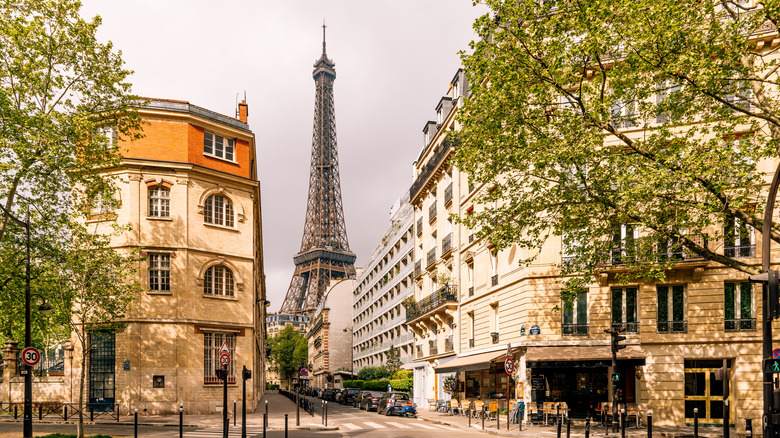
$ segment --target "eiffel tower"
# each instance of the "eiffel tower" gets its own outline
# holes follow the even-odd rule
[[[349,249],[343,211],[340,184],[333,90],[333,84],[336,76],[335,63],[326,56],[325,29],[323,24],[322,56],[314,63],[313,78],[315,82],[316,91],[310,176],[306,218],[300,251],[294,258],[295,270],[280,312],[311,315],[317,307],[331,280],[349,278],[355,275],[354,264],[356,257]]]

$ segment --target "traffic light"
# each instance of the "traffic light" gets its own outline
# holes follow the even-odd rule
[[[624,336],[620,336],[620,331],[616,329],[611,331],[611,348],[613,353],[617,353],[620,350],[626,348],[626,345],[622,345],[619,343],[627,338]]]
[[[217,377],[221,380],[225,380],[227,375],[227,370],[220,368],[219,367],[216,371],[216,373]]]
[[[770,270],[766,272],[748,277],[751,283],[762,283],[767,289],[768,307],[770,318],[775,319],[780,318],[780,287],[778,284],[778,270]]]
[[[251,370],[245,368],[245,366],[242,373],[242,377],[244,381],[245,380],[251,379],[252,372],[251,371]]]

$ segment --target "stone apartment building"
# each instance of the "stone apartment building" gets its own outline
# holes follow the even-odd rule
[[[484,208],[474,198],[491,187],[475,185],[448,162],[458,146],[447,140],[447,132],[458,127],[453,119],[468,88],[460,71],[437,107],[437,121],[425,124],[426,145],[415,165],[416,176],[409,197],[414,209],[415,303],[405,307],[407,323],[414,334],[414,397],[419,406],[431,399],[449,399],[442,389],[443,377],[454,376],[458,381],[457,399],[499,400],[499,406],[506,406],[507,397],[531,402],[566,401],[572,415],[584,417],[602,402],[610,401],[614,388],[611,375],[619,374],[626,401],[654,411],[655,425],[680,425],[693,422],[693,409],[697,407],[702,424],[723,424],[722,394],[714,372],[726,360],[729,366],[730,422],[743,434],[746,418],[761,424],[761,287],[749,284],[746,275],[686,252],[660,248],[660,252],[679,261],[663,283],[644,282],[623,284],[616,281],[614,275],[624,269],[619,252],[612,255],[597,274],[598,281],[585,288],[570,307],[563,304],[560,297],[560,268],[570,256],[560,237],[552,237],[538,250],[538,256],[530,266],[519,266],[518,261],[529,254],[515,245],[497,252],[467,227],[449,222],[451,213],[466,215]],[[724,223],[723,228],[737,237],[726,241],[708,237],[707,247],[760,267],[761,249],[754,245],[761,238],[738,224]],[[606,329],[620,329],[627,338],[627,348],[618,353],[617,370],[611,367],[610,337]],[[510,376],[503,367],[508,348],[517,366]],[[619,240],[631,239],[641,230],[623,225]],[[759,171],[771,175],[775,163],[759,163]],[[639,128],[626,127],[627,135],[639,135]],[[712,229],[712,237],[724,231]]]
[[[286,326],[291,325],[304,336],[306,335],[309,320],[308,316],[301,314],[296,314],[277,313],[266,316],[266,330],[268,338],[275,336],[279,331],[283,330]],[[266,361],[266,381],[270,384],[278,385],[283,388],[286,387],[291,387],[291,383],[283,379],[279,374],[274,364],[270,361]]]
[[[141,248],[146,259],[139,264],[139,274],[144,290],[127,315],[125,328],[116,334],[95,332],[90,337],[92,348],[88,354],[86,400],[97,409],[118,410],[123,416],[135,409],[148,414],[176,413],[181,402],[188,413],[214,413],[222,410],[222,385],[215,372],[221,345],[226,343],[231,357],[228,380],[229,399],[241,400],[241,368],[252,370],[252,379],[247,382],[247,403],[250,411],[265,392],[264,341],[265,300],[259,187],[255,138],[247,123],[248,106],[242,101],[235,119],[183,101],[151,99],[137,109],[144,122],[144,137],[133,141],[119,139],[117,146],[123,154],[121,167],[109,170],[118,177],[117,209],[109,211],[95,211],[89,221],[99,231],[114,224],[129,225],[128,230],[111,241],[114,248]],[[76,344],[66,353],[63,376],[48,401],[77,402],[81,355]],[[6,373],[11,393],[16,393],[15,377]],[[117,139],[110,126],[103,133]],[[9,395],[10,399],[21,402],[21,396]]]
[[[380,243],[358,277],[353,294],[352,338],[355,373],[367,366],[378,366],[386,363],[391,345],[396,348],[403,366],[411,365],[413,355],[413,334],[406,324],[406,317],[402,304],[405,299],[413,297],[413,213],[407,193],[403,198],[398,200],[391,210],[390,223]]]
[[[308,378],[310,387],[326,388],[341,387],[342,380],[351,373],[353,365],[351,354],[352,348],[352,307],[348,305],[351,299],[355,283],[355,279],[332,280],[329,287],[312,316],[307,336],[308,342],[308,359],[311,366]]]

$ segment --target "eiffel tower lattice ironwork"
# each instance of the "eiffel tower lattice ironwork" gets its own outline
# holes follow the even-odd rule
[[[326,57],[325,42],[325,27],[323,24],[323,52],[314,65],[313,77],[316,87],[316,94],[308,201],[304,229],[300,251],[294,258],[295,270],[280,312],[285,313],[299,313],[311,315],[319,304],[331,280],[349,278],[355,275],[354,264],[356,257],[349,249],[342,204],[337,148],[333,84],[336,76],[335,63]]]

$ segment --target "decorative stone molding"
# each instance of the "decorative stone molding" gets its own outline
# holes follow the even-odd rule
[[[703,267],[697,267],[693,269],[692,278],[693,282],[697,282],[701,281],[703,274],[705,270]]]
[[[609,277],[607,273],[599,273],[601,274],[597,274],[596,279],[599,286],[604,287],[608,285]]]
[[[242,291],[244,287],[244,281],[240,271],[234,264],[227,260],[226,260],[224,256],[218,256],[203,264],[196,278],[196,284],[199,286],[203,286],[204,282],[204,278],[206,270],[213,266],[219,265],[224,266],[230,269],[233,275],[237,291]]]

